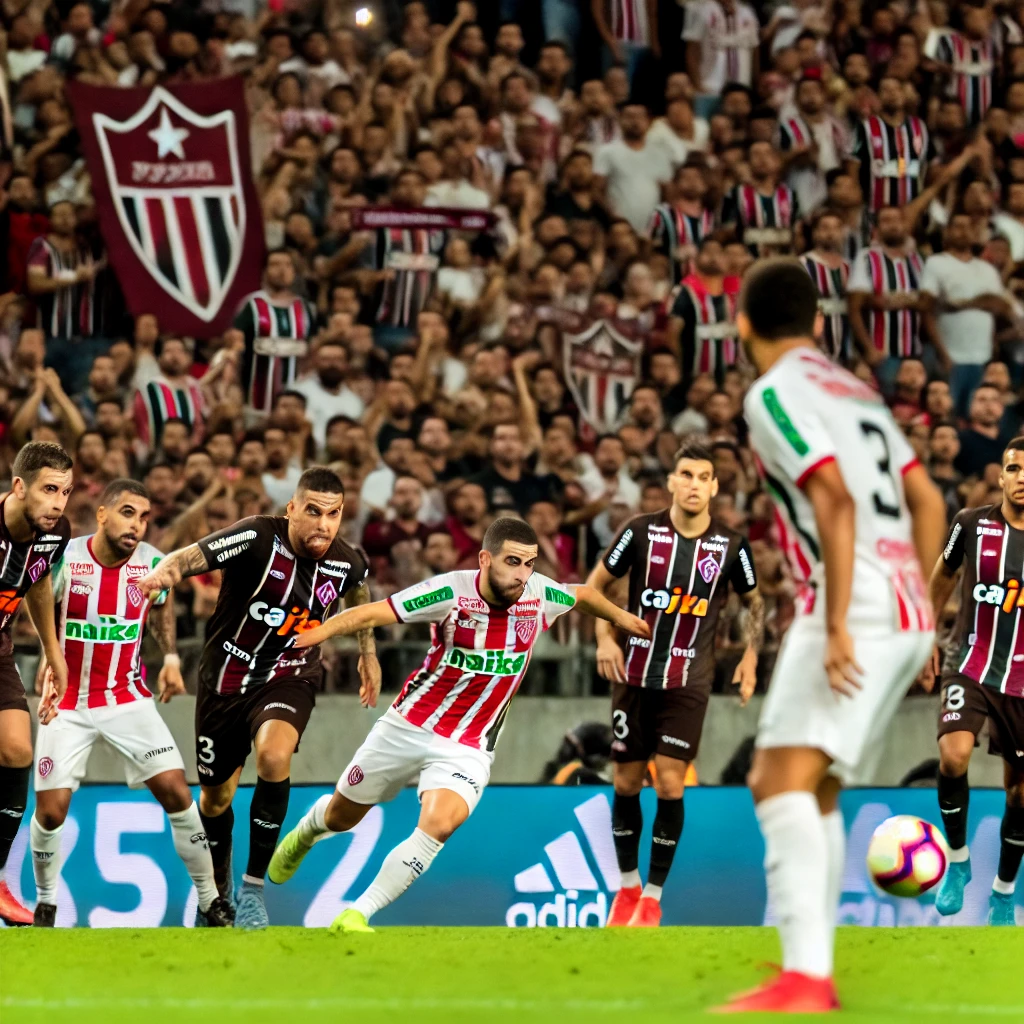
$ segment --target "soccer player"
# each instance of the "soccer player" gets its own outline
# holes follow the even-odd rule
[[[147,489],[135,481],[118,478],[105,487],[96,514],[98,528],[94,536],[73,538],[53,572],[53,591],[58,604],[58,631],[68,670],[68,688],[58,703],[44,654],[39,671],[46,681],[39,710],[41,725],[37,737],[35,767],[36,808],[29,827],[38,900],[33,920],[37,927],[55,926],[61,835],[73,793],[84,776],[91,749],[101,736],[122,756],[129,786],[146,785],[169,816],[174,845],[195,885],[198,899],[197,925],[231,927],[231,905],[218,895],[210,852],[196,803],[186,782],[183,762],[168,727],[156,710],[144,678],[140,653],[146,623],[165,656],[158,680],[159,699],[166,704],[174,694],[185,692],[176,647],[174,604],[161,593],[152,604],[144,600],[136,582],[163,557],[157,549],[143,542],[151,507]]]
[[[266,928],[269,923],[264,901],[264,877],[288,808],[290,764],[315,703],[315,689],[322,675],[318,646],[297,652],[291,647],[294,637],[321,625],[345,594],[353,604],[368,601],[367,564],[363,556],[339,536],[344,496],[343,484],[333,471],[316,466],[303,472],[283,517],[257,516],[242,520],[166,557],[137,584],[147,597],[176,585],[181,579],[217,569],[224,574],[216,607],[209,621],[199,671],[199,692],[196,707],[196,752],[201,786],[200,811],[221,895],[231,898],[231,839],[234,817],[231,805],[245,760],[255,745],[258,777],[251,801],[249,858],[238,893],[235,926],[251,930]],[[371,628],[359,629],[361,696],[364,706],[375,706],[381,679]]]
[[[533,644],[540,632],[573,607],[611,621],[631,633],[648,638],[648,625],[615,605],[588,586],[565,586],[532,570],[539,553],[535,530],[522,520],[506,517],[495,519],[484,535],[478,570],[446,573],[394,594],[387,600],[345,612],[295,640],[297,648],[321,643],[329,637],[396,623],[420,622],[436,624],[433,643],[422,666],[410,676],[392,707],[379,719],[345,771],[333,795],[321,797],[276,850],[268,873],[276,884],[289,880],[315,841],[356,827],[373,805],[391,800],[417,775],[421,809],[417,829],[389,853],[370,887],[332,922],[331,931],[367,932],[369,918],[401,895],[430,865],[452,834],[473,812],[489,779],[495,745],[510,704],[527,669]]]
[[[988,924],[1014,926],[1014,888],[1024,849],[1024,670],[1020,624],[1022,613],[1021,583],[1024,543],[1024,436],[1011,440],[1002,456],[1002,503],[960,511],[952,523],[945,546],[931,576],[930,593],[936,616],[940,615],[960,578],[959,614],[946,652],[938,730],[939,753],[938,800],[951,853],[951,862],[935,900],[939,914],[952,916],[962,908],[965,885],[972,879],[967,836],[969,791],[968,765],[982,727],[989,721],[989,752],[1003,757],[1006,804],[1000,832],[1001,845],[997,873],[990,893]]]
[[[933,618],[920,566],[934,564],[945,532],[944,502],[876,392],[828,359],[814,344],[817,290],[797,260],[769,260],[750,269],[741,296],[738,330],[759,377],[746,397],[744,409],[752,443],[780,517],[783,545],[804,585],[799,611],[779,654],[760,718],[750,781],[764,842],[769,905],[778,919],[784,966],[780,976],[722,1008],[728,1012],[824,1012],[839,1006],[832,980],[834,929],[843,876],[845,833],[837,796],[842,785],[868,782],[881,752],[881,739],[903,696],[928,657],[933,643]]]
[[[671,508],[629,519],[591,574],[587,584],[604,594],[618,579],[629,575],[628,608],[650,625],[651,640],[631,636],[626,658],[610,624],[599,620],[596,625],[598,672],[613,683],[612,708],[614,783],[612,829],[622,884],[609,913],[607,926],[657,927],[661,919],[660,898],[684,824],[684,778],[697,752],[715,670],[714,647],[717,623],[731,586],[747,604],[745,650],[733,677],[745,704],[755,688],[757,658],[763,637],[764,607],[758,592],[753,557],[746,539],[712,518],[709,505],[718,490],[712,450],[696,439],[681,447],[668,483],[674,499]],[[650,758],[654,758],[657,799],[647,884],[642,891],[637,859],[643,822],[640,795]]]
[[[60,559],[71,535],[70,525],[63,513],[72,488],[72,459],[59,444],[32,441],[21,448],[12,467],[12,490],[0,498],[0,918],[8,925],[31,925],[34,915],[14,899],[2,875],[25,809],[32,764],[31,725],[25,689],[16,667],[10,630],[19,606],[24,601],[39,636],[41,649],[52,666],[54,692],[62,696],[67,686],[67,669],[58,640],[53,616],[52,565]]]

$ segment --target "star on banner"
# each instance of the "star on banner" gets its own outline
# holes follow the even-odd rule
[[[183,128],[175,128],[171,123],[167,108],[163,107],[161,111],[161,119],[158,127],[146,134],[158,145],[158,159],[163,159],[169,152],[180,159],[184,159],[185,155],[182,143],[189,137],[190,132]]]

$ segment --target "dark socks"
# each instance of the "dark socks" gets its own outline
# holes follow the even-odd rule
[[[940,770],[938,774],[938,799],[944,830],[950,847],[955,850],[963,848],[967,841],[967,835],[969,792],[968,777],[967,773],[958,777],[946,777]]]
[[[199,811],[209,845],[214,868],[214,874],[217,887],[222,896],[230,897],[233,889],[233,880],[231,876],[231,864],[232,834],[234,822],[233,809],[230,805],[223,814],[215,817],[209,817]]]
[[[272,783],[258,777],[250,808],[250,838],[249,857],[246,873],[250,878],[263,879],[277,843],[288,808],[290,779]]]
[[[0,767],[0,871],[5,867],[11,847],[20,826],[26,806],[30,774],[32,769],[30,765],[19,768]]]
[[[663,887],[670,869],[682,830],[684,819],[684,809],[683,798],[676,800],[668,800],[658,799],[655,819],[654,819],[648,884]]]
[[[640,795],[626,796],[615,793],[612,810],[612,828],[619,869],[623,873],[636,871],[638,867],[639,846],[643,822],[640,799]]]
[[[1024,807],[1013,807],[1007,804],[1002,821],[1000,832],[1001,844],[997,876],[1000,881],[1013,884],[1016,878],[1024,852]]]

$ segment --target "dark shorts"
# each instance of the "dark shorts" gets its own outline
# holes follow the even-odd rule
[[[1024,771],[1024,697],[1004,694],[991,687],[982,685],[963,675],[955,674],[943,679],[941,704],[939,711],[938,736],[960,731],[968,731],[978,738],[987,720],[989,724],[989,753],[1000,757],[1009,764]]]
[[[687,688],[655,689],[615,683],[612,696],[612,760],[619,763],[647,761],[654,753],[685,761],[692,761],[697,753],[709,696],[708,690]]]
[[[20,710],[29,712],[25,688],[16,666],[13,654],[0,654],[0,711],[9,710]]]
[[[217,786],[227,781],[239,767],[244,765],[257,732],[264,723],[271,720],[285,721],[294,726],[301,738],[315,704],[315,690],[311,683],[301,680],[290,680],[259,687],[251,693],[226,696],[219,695],[200,685],[195,712],[196,754],[199,780],[202,785]]]

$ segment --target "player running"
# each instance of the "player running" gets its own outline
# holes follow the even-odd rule
[[[91,749],[101,737],[121,754],[129,786],[146,785],[169,816],[174,845],[196,887],[198,902],[197,924],[230,928],[233,914],[229,903],[218,895],[211,856],[198,809],[186,781],[183,761],[168,727],[158,713],[145,682],[140,653],[146,623],[164,654],[164,665],[157,679],[161,703],[185,691],[177,653],[173,602],[161,593],[152,604],[144,599],[136,581],[161,559],[162,553],[142,540],[148,525],[151,504],[146,488],[133,480],[119,479],[106,486],[96,513],[98,531],[92,536],[72,539],[53,573],[53,591],[58,604],[58,632],[68,668],[68,689],[57,701],[45,655],[38,672],[46,680],[39,708],[40,726],[36,742],[35,775],[36,807],[29,829],[38,902],[33,916],[36,927],[53,927],[56,919],[61,837],[73,794],[83,779]]]
[[[1024,436],[1013,439],[1003,454],[1000,483],[1003,493],[1002,504],[963,510],[956,516],[930,580],[930,597],[938,618],[957,584],[961,580],[959,614],[946,652],[938,730],[939,753],[938,799],[950,851],[950,864],[934,902],[940,915],[953,915],[962,909],[965,887],[971,878],[967,831],[969,794],[968,765],[982,727],[989,720],[989,750],[1003,758],[1006,805],[1002,822],[999,863],[989,899],[988,924],[1013,926],[1015,881],[1024,851],[1024,637],[1021,633],[1021,581],[1024,576]]]
[[[714,647],[717,622],[731,586],[746,603],[745,650],[733,677],[745,705],[755,687],[757,660],[763,637],[764,606],[757,590],[753,556],[745,538],[712,518],[709,506],[718,489],[712,450],[694,439],[680,449],[668,484],[674,499],[671,508],[629,520],[591,574],[587,584],[605,595],[616,580],[629,574],[628,608],[649,623],[652,639],[630,638],[626,657],[610,623],[600,619],[596,625],[598,672],[613,683],[612,706],[614,788],[612,830],[622,882],[609,913],[607,926],[657,927],[661,920],[660,898],[682,832],[684,779],[697,752],[715,670]],[[640,795],[651,756],[654,760],[657,799],[647,884],[642,890],[637,860],[643,823]]]
[[[284,517],[258,516],[242,520],[166,557],[138,586],[146,596],[174,587],[181,579],[218,569],[223,575],[217,606],[207,625],[207,637],[200,663],[195,725],[197,764],[201,782],[200,813],[210,844],[218,888],[225,898],[231,895],[231,839],[234,820],[232,805],[243,765],[255,744],[258,776],[251,800],[249,858],[238,893],[235,926],[251,930],[266,928],[269,922],[264,900],[264,877],[289,803],[290,763],[315,703],[315,691],[322,674],[318,647],[296,652],[291,645],[294,637],[321,625],[345,594],[358,604],[368,601],[367,564],[363,556],[338,536],[344,496],[343,484],[334,472],[316,466],[303,472]],[[359,630],[361,695],[364,705],[375,705],[381,680],[371,628]]]
[[[12,467],[12,490],[0,498],[0,918],[8,925],[32,925],[33,915],[13,897],[3,877],[7,859],[25,810],[32,764],[31,724],[25,689],[17,670],[10,630],[19,606],[24,601],[40,639],[40,647],[52,666],[54,691],[62,696],[67,686],[67,670],[58,640],[53,616],[52,565],[60,559],[71,535],[70,524],[63,514],[72,488],[72,460],[59,444],[32,441],[21,448]]]
[[[768,903],[777,918],[783,952],[783,971],[777,978],[722,1008],[723,1012],[823,1012],[839,1007],[832,978],[834,929],[843,876],[845,832],[837,797],[841,785],[868,782],[881,752],[881,739],[904,695],[928,657],[933,643],[933,618],[920,566],[934,564],[945,532],[944,502],[875,391],[817,351],[813,338],[817,300],[814,284],[796,260],[770,260],[754,266],[746,278],[737,325],[750,359],[761,376],[746,396],[744,411],[766,486],[775,501],[783,544],[806,586],[802,606],[781,648],[760,718],[750,782],[765,846]]]
[[[411,675],[391,708],[378,720],[339,781],[336,792],[321,797],[276,850],[268,874],[276,884],[288,881],[316,840],[354,828],[375,804],[390,801],[417,775],[421,809],[417,829],[389,853],[371,886],[330,925],[333,932],[368,932],[370,916],[396,900],[430,865],[445,843],[474,810],[489,779],[495,745],[510,704],[526,672],[535,638],[561,615],[575,607],[643,637],[649,637],[649,626],[587,586],[565,586],[532,570],[539,552],[536,532],[521,519],[496,518],[484,535],[478,571],[459,571],[440,575],[365,607],[347,611],[297,639],[296,647],[321,643],[329,637],[399,622],[436,623],[435,639],[421,668]]]

